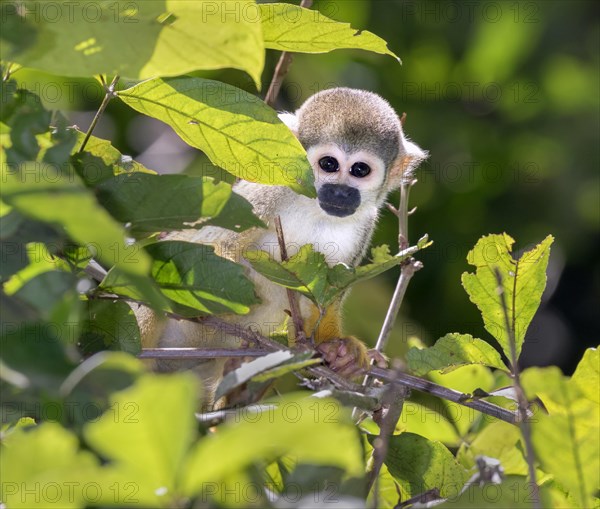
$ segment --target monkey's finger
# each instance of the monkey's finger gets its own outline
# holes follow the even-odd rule
[[[367,356],[377,367],[384,368],[388,368],[388,361],[387,357],[377,350],[373,349],[369,349],[367,352]]]

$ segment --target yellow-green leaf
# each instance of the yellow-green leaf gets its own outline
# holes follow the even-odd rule
[[[571,383],[577,384],[586,397],[598,404],[600,404],[600,375],[600,350],[597,348],[588,348],[585,352],[583,357],[579,363],[572,377]]]
[[[297,462],[336,466],[345,470],[349,476],[360,476],[364,471],[361,442],[347,411],[336,400],[307,398],[289,395],[276,401],[262,413],[252,414],[246,419],[221,426],[218,433],[197,443],[191,451],[183,472],[182,489],[188,496],[200,493],[206,483],[220,482],[258,461],[269,461],[286,454],[295,458]]]
[[[167,375],[144,375],[131,387],[114,395],[109,408],[98,421],[88,424],[84,429],[84,436],[90,446],[111,461],[112,470],[105,473],[104,482],[108,487],[112,477],[123,488],[125,482],[135,483],[138,490],[135,495],[137,502],[146,506],[168,506],[173,499],[183,460],[196,435],[194,413],[198,401],[197,382],[193,375],[187,373]],[[104,489],[103,503],[124,504],[129,500],[115,500],[115,493]]]
[[[514,333],[516,344],[516,356],[519,356],[528,326],[538,308],[546,282],[546,270],[553,237],[549,235],[539,244],[516,259],[511,254],[514,240],[506,234],[485,236],[478,241],[476,245],[468,254],[467,259],[470,264],[476,267],[476,273],[462,273],[462,283],[471,300],[479,309],[482,314],[486,330],[498,341],[507,357],[511,359],[509,336],[506,325],[504,312],[498,292],[498,285],[494,270],[498,269],[502,277],[503,290],[508,310],[510,326]]]
[[[264,46],[261,33],[260,15],[254,0],[225,0],[218,2],[175,0],[145,0],[138,2],[53,2],[28,0],[21,10],[18,2],[2,2],[3,38],[0,54],[2,59],[64,76],[88,76],[104,73],[111,75],[117,74],[134,79],[181,75],[196,70],[235,68],[247,71],[259,88],[264,61]]]
[[[590,400],[577,381],[569,380],[563,376],[559,368],[529,368],[522,373],[522,383],[529,400],[537,396],[541,398],[549,413],[538,411],[531,420],[531,436],[536,458],[545,472],[552,474],[577,502],[577,507],[593,507],[593,495],[598,492],[600,485],[598,474],[600,470],[600,407],[597,401]]]
[[[425,349],[411,348],[407,354],[408,367],[414,373],[420,376],[437,369],[443,373],[451,371],[461,366],[471,364],[479,364],[504,370],[508,369],[504,364],[497,350],[487,343],[468,334],[449,333],[437,341],[434,346]]]
[[[416,246],[410,247],[394,256],[390,255],[388,246],[380,246],[373,249],[373,262],[359,267],[351,267],[342,263],[329,267],[323,253],[314,250],[313,246],[309,244],[302,246],[296,255],[283,262],[276,261],[269,253],[263,251],[247,251],[245,256],[255,270],[275,283],[297,291],[309,298],[318,306],[325,307],[337,298],[352,285],[360,281],[372,278],[401,263],[418,251],[430,245],[429,243],[420,243]]]
[[[181,78],[148,80],[119,93],[119,97],[135,110],[158,119],[168,124],[190,145],[204,151],[214,164],[245,180],[273,185],[287,185],[298,192],[311,196],[315,195],[312,169],[306,158],[306,152],[293,134],[281,121],[274,110],[257,97],[233,86],[207,79],[185,77]]]
[[[94,482],[100,470],[97,458],[89,452],[79,450],[79,442],[76,435],[56,424],[47,422],[35,427],[23,426],[11,432],[3,441],[0,457],[0,469],[2,480],[0,484],[0,500],[11,508],[45,508],[53,506],[64,508],[79,508],[88,507],[97,493],[95,485],[88,491],[85,486]]]
[[[508,475],[520,475],[524,476],[528,474],[528,466],[523,454],[523,447],[521,443],[521,433],[518,427],[502,421],[496,421],[489,424],[478,433],[472,441],[463,443],[457,454],[457,460],[467,468],[475,468],[477,456],[491,457],[499,460],[504,471]]]
[[[400,61],[398,57],[388,49],[386,42],[373,33],[353,28],[348,23],[344,23],[333,20],[315,10],[306,9],[295,5],[280,3],[268,3],[260,5],[264,41],[266,48],[284,51],[311,53],[323,53],[338,49],[362,49],[381,54],[387,54]]]
[[[468,478],[467,470],[457,463],[451,452],[440,442],[432,441],[413,433],[404,432],[398,435],[393,435],[390,440],[385,462],[390,472],[399,485],[404,497],[411,498],[432,489],[438,489],[442,497],[454,496],[458,494]]]

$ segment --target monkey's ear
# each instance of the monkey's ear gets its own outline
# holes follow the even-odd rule
[[[296,137],[298,137],[298,118],[294,113],[283,112],[278,114],[279,119],[291,130]]]
[[[390,170],[390,174],[388,180],[388,190],[392,191],[400,187],[402,183],[412,178],[416,169],[428,156],[428,152],[423,150],[414,143],[404,138],[402,141],[402,145],[399,156],[393,164]]]

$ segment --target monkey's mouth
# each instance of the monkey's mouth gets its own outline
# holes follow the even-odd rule
[[[349,186],[337,184],[325,184],[319,189],[318,196],[319,206],[328,214],[337,217],[346,217],[355,213],[361,201],[360,192],[355,188]]]
[[[356,210],[356,208],[342,207],[335,204],[323,202],[324,201],[319,201],[319,204],[322,210],[323,210],[328,214],[337,217],[346,217],[352,215]]]

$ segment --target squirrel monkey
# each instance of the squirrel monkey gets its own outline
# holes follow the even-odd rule
[[[399,187],[402,181],[426,157],[426,153],[405,137],[399,117],[386,101],[374,93],[346,88],[335,88],[314,94],[294,113],[281,113],[280,118],[292,130],[306,150],[315,178],[316,200],[297,194],[289,188],[239,181],[233,189],[252,203],[255,213],[267,224],[267,229],[256,228],[240,233],[212,226],[170,234],[167,239],[213,244],[217,254],[247,266],[247,275],[253,282],[261,303],[254,306],[248,315],[226,315],[224,319],[267,335],[283,324],[287,317],[285,310],[289,305],[285,288],[271,282],[251,269],[243,257],[245,250],[262,249],[279,259],[278,243],[274,222],[279,215],[290,257],[304,244],[312,244],[315,250],[322,252],[330,266],[339,263],[355,266],[361,261],[369,244],[379,213],[389,192]],[[366,346],[355,337],[344,337],[341,324],[341,301],[331,305],[320,322],[318,310],[307,298],[297,295],[307,337],[312,336],[326,363],[343,376],[351,377],[369,365]],[[135,310],[141,329],[143,347],[182,347],[229,348],[239,346],[240,340],[201,324],[164,318],[144,307]],[[211,403],[211,393],[223,374],[224,358],[205,361],[159,361],[157,367],[161,370],[194,369],[205,380],[206,402]]]

